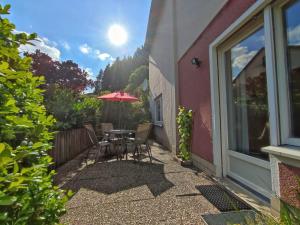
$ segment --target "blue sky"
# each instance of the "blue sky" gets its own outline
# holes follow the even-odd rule
[[[95,77],[101,68],[105,68],[107,64],[112,62],[117,57],[132,55],[136,48],[144,44],[151,1],[152,0],[47,0],[4,0],[1,4],[11,4],[11,14],[7,17],[16,25],[17,31],[24,31],[30,33],[35,32],[39,35],[40,39],[37,46],[56,59],[63,60],[71,59],[82,67],[86,69]],[[111,44],[107,36],[108,28],[114,24],[118,24],[124,27],[128,34],[128,39],[127,43],[121,46],[116,46]]]
[[[264,28],[262,27],[257,30],[245,39],[240,42],[231,49],[231,53],[232,73],[232,78],[234,79],[246,66],[255,56],[259,50],[265,46],[264,41],[265,40],[264,35]]]

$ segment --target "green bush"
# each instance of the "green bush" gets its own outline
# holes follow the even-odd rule
[[[77,116],[75,111],[73,107],[76,103],[76,99],[75,95],[72,91],[68,89],[64,89],[57,87],[56,87],[45,101],[45,104],[48,112],[52,114],[55,118],[56,119],[55,128],[57,130],[65,130],[70,129],[76,126],[77,122]]]
[[[33,225],[38,224],[56,224],[59,220],[59,216],[65,212],[64,203],[68,200],[65,194],[52,184],[53,171],[49,172],[49,166],[51,163],[51,159],[47,154],[47,150],[51,148],[50,141],[53,135],[47,130],[53,125],[54,121],[53,116],[47,116],[45,108],[43,104],[42,90],[38,88],[44,81],[43,77],[34,77],[30,71],[31,59],[27,57],[21,57],[18,50],[19,46],[35,38],[35,34],[28,35],[24,33],[15,34],[13,31],[16,27],[6,19],[2,17],[9,12],[9,6],[2,7],[0,4],[0,113],[0,224],[29,224]]]
[[[101,120],[101,116],[103,101],[96,98],[96,96],[86,96],[84,95],[79,97],[77,101],[74,105],[73,108],[75,111],[77,115],[78,120],[77,123],[78,126],[82,126],[83,124],[88,122],[94,124],[94,125]]]
[[[102,101],[93,96],[80,95],[76,93],[69,89],[64,89],[57,87],[51,91],[51,95],[47,98],[45,102],[48,113],[49,112],[55,117],[56,121],[55,126],[56,130],[65,130],[69,129],[82,127],[85,122],[91,122],[92,124],[96,124],[97,120],[100,120],[102,104]]]
[[[192,110],[187,110],[187,109],[183,107],[179,107],[179,111],[176,120],[178,127],[179,141],[179,145],[180,157],[184,160],[189,160],[190,158],[190,148],[192,132]]]

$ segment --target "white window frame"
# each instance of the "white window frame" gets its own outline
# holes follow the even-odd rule
[[[219,75],[219,65],[218,58],[219,46],[255,16],[262,11],[264,15],[265,41],[266,65],[269,112],[270,136],[270,146],[263,149],[271,153],[270,160],[272,183],[272,189],[276,195],[280,196],[278,168],[276,170],[277,160],[274,155],[282,155],[292,159],[300,156],[300,148],[291,146],[296,144],[299,145],[298,140],[287,139],[287,129],[282,126],[287,124],[283,116],[289,113],[283,110],[289,108],[282,105],[279,108],[279,103],[288,102],[285,96],[287,96],[287,89],[282,93],[283,86],[279,87],[282,83],[278,83],[282,77],[282,71],[278,71],[278,54],[284,56],[280,50],[279,41],[283,46],[284,42],[278,38],[278,34],[284,35],[282,28],[278,32],[278,22],[275,18],[280,19],[276,5],[272,4],[273,0],[258,0],[250,7],[232,24],[210,44],[209,48],[210,60],[210,72],[212,119],[213,158],[216,171],[216,176],[221,177],[226,175],[226,171],[228,164],[226,155],[229,152],[223,148],[224,144],[222,141],[224,133],[222,130],[226,124],[221,119],[221,104],[220,97],[224,94],[219,90],[221,82]],[[282,1],[278,0],[275,4],[281,3],[281,7],[289,1],[286,0]],[[275,21],[276,27],[274,25]]]
[[[226,126],[226,122],[220,118],[221,113],[224,115],[221,111],[221,106],[220,97],[225,94],[219,90],[221,82],[219,75],[219,67],[218,56],[219,52],[218,47],[229,38],[255,16],[260,12],[264,11],[265,31],[265,38],[274,38],[267,35],[268,31],[272,30],[272,14],[271,9],[268,5],[272,0],[258,0],[233,23],[219,36],[209,45],[210,61],[210,74],[212,107],[213,145],[213,158],[216,169],[216,176],[220,177],[228,175],[226,173],[228,164],[227,157],[228,151],[224,148],[224,144],[222,140],[226,140],[224,129],[228,130]],[[276,86],[272,87],[269,84],[269,77],[267,78],[268,86],[268,97],[270,116],[270,138],[271,144],[278,144],[278,131],[277,122],[271,122],[276,120],[277,110],[276,96],[277,96],[275,89]],[[266,57],[266,64],[274,58],[275,58],[272,48],[273,44],[266,41],[265,49],[266,53],[270,57]],[[267,73],[273,74],[274,68],[268,65],[266,68]]]
[[[277,25],[274,27],[275,35],[276,53],[276,57],[277,61],[285,63],[277,63],[277,73],[278,85],[279,109],[280,117],[281,139],[281,143],[284,144],[296,146],[300,146],[300,138],[291,137],[291,116],[290,107],[289,88],[288,79],[289,73],[287,65],[288,64],[287,59],[285,33],[283,21],[284,20],[282,12],[283,12],[283,7],[291,1],[285,0],[276,2],[273,8],[274,16],[274,21]]]
[[[163,123],[163,105],[162,94],[161,94],[154,99],[155,109],[155,125],[161,126]],[[157,103],[159,100],[160,106],[160,113],[159,111],[160,116],[160,120],[158,120],[157,116],[158,114],[157,109],[158,111],[157,107]]]

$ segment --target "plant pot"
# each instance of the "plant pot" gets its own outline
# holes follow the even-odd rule
[[[181,165],[181,166],[185,167],[190,166],[194,165],[193,164],[192,160],[182,160],[180,161]]]

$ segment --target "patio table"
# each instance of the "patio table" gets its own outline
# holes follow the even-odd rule
[[[119,144],[123,150],[122,153],[125,154],[126,154],[126,160],[127,158],[127,151],[126,138],[130,135],[135,133],[135,130],[118,129],[114,129],[112,130],[104,132],[106,133],[110,136],[114,135],[116,136],[118,140],[113,142],[114,145]],[[117,156],[119,159],[119,152]]]

